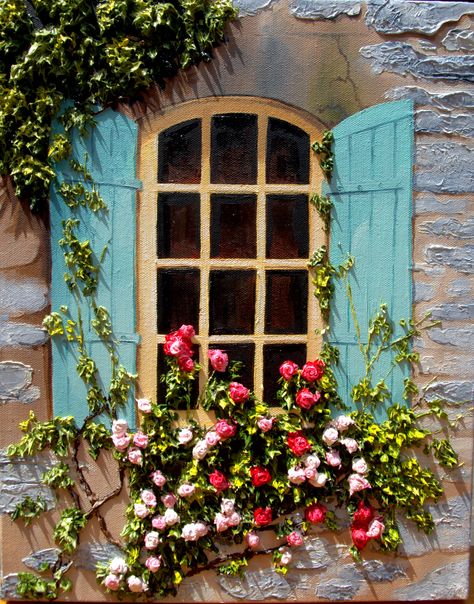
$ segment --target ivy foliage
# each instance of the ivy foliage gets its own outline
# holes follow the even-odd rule
[[[103,107],[134,99],[154,83],[164,88],[166,80],[179,70],[211,59],[213,47],[224,39],[224,26],[237,15],[229,0],[172,0],[168,3],[149,0],[8,0],[0,4],[0,173],[12,176],[17,196],[30,200],[31,207],[38,208],[47,199],[50,185],[55,176],[54,163],[69,156],[70,145],[67,133],[76,128],[83,132],[93,120],[93,107],[99,105]],[[101,204],[94,193],[79,187],[65,184],[61,193],[74,205],[96,206]],[[51,122],[65,99],[74,101],[61,118],[67,134],[51,135]]]

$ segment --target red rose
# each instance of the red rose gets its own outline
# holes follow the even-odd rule
[[[230,423],[224,419],[220,419],[215,425],[215,431],[221,438],[223,440],[227,439],[235,435],[237,428],[234,423]]]
[[[184,339],[191,340],[195,335],[195,331],[193,326],[191,325],[181,325],[181,327],[177,330],[177,334],[183,338]]]
[[[229,386],[229,391],[231,399],[236,403],[240,403],[245,401],[249,398],[250,392],[246,387],[241,384],[237,382],[232,382]]]
[[[178,362],[179,368],[183,371],[187,372],[191,372],[193,370],[194,366],[194,361],[189,357],[184,356],[178,358]]]
[[[286,381],[289,381],[298,371],[298,365],[296,364],[292,361],[291,360],[287,360],[280,366],[279,371],[280,373]]]
[[[362,528],[353,528],[351,532],[352,536],[352,540],[354,544],[359,551],[363,549],[367,544],[370,538],[369,537],[366,530]]]
[[[367,530],[370,522],[374,517],[374,508],[371,506],[366,506],[364,502],[360,501],[358,505],[358,509],[354,514],[352,528],[361,528]]]
[[[208,351],[208,357],[210,361],[212,368],[216,371],[220,372],[224,372],[228,365],[228,355],[219,349],[212,349]]]
[[[318,524],[324,522],[326,515],[327,509],[324,505],[315,503],[307,507],[305,511],[305,517],[307,521],[313,524]]]
[[[226,477],[222,472],[216,470],[209,476],[209,480],[212,485],[218,491],[222,491],[229,488],[230,484]]]
[[[264,526],[269,524],[272,520],[272,510],[270,507],[262,508],[261,507],[254,510],[254,521],[257,526]]]
[[[266,468],[259,466],[250,468],[250,473],[252,480],[252,484],[257,487],[261,486],[271,481],[271,477],[270,473]]]
[[[325,367],[325,363],[321,360],[318,359],[312,362],[307,362],[303,367],[301,375],[305,380],[309,382],[313,382],[321,378],[324,373]]]
[[[311,449],[311,445],[301,431],[294,432],[288,433],[287,438],[287,443],[290,449],[295,455],[299,457]]]
[[[306,410],[310,410],[319,400],[321,396],[319,392],[313,393],[307,388],[303,388],[297,393],[296,400],[296,404],[301,408]]]

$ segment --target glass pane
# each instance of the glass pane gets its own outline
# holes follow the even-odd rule
[[[158,182],[185,183],[199,183],[201,179],[201,121],[197,119],[181,123],[166,130],[159,135],[158,146],[159,153],[158,164]]]
[[[310,142],[308,134],[296,126],[274,118],[270,118],[268,123],[267,140],[266,179],[268,183],[280,183],[307,184],[309,180],[309,158]]]
[[[198,258],[200,254],[200,203],[199,194],[174,193],[170,194],[160,193],[158,197],[158,258]]]
[[[288,258],[301,258],[308,257],[309,253],[308,197],[304,195],[268,195],[266,201],[266,216],[267,222],[266,245],[266,257],[279,259]]]
[[[213,270],[210,274],[210,335],[227,334],[252,334],[254,330],[255,304],[256,274],[254,270],[227,270],[223,271]]]
[[[164,353],[163,346],[161,343],[158,347],[158,363],[157,367],[158,375],[158,401],[164,403],[166,399],[166,385],[160,381],[160,377],[167,371],[167,365],[165,361],[166,356]],[[199,394],[199,379],[196,379],[193,383],[191,400],[193,404],[191,408],[196,408]],[[193,360],[198,363],[199,360],[199,346],[194,344],[193,349],[194,353]],[[186,405],[178,406],[178,409],[186,409]]]
[[[267,271],[266,276],[266,298],[265,321],[265,332],[271,334],[302,334],[307,332],[307,308],[308,286],[308,271]]]
[[[250,343],[246,344],[222,344],[211,344],[208,349],[220,349],[227,353],[230,361],[239,361],[244,364],[239,381],[248,388],[253,389],[254,385],[254,367],[255,345]],[[230,378],[228,371],[224,372],[216,372],[215,375],[224,380],[229,380]],[[213,369],[209,366],[211,371]]]
[[[264,388],[263,399],[268,405],[277,406],[276,394],[279,388],[277,381],[280,377],[279,368],[282,363],[287,360],[291,360],[296,363],[301,368],[306,360],[306,344],[297,344],[289,345],[279,344],[271,345],[264,345],[263,349],[264,363]]]
[[[192,269],[168,269],[158,271],[158,309],[158,332],[162,334],[166,334],[178,328],[183,324],[191,324],[198,332],[199,314],[200,271]]]
[[[211,195],[211,258],[256,258],[256,195]]]
[[[216,183],[239,184],[255,184],[257,177],[257,116],[244,114],[223,114],[212,117],[211,138],[211,182]]]

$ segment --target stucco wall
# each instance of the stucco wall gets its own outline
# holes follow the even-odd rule
[[[364,108],[390,99],[413,98],[416,104],[416,137],[413,276],[417,319],[429,310],[444,323],[416,342],[422,358],[416,376],[418,385],[427,385],[431,395],[446,398],[450,415],[465,417],[454,439],[464,465],[443,478],[447,497],[433,509],[437,530],[429,539],[407,528],[401,557],[370,558],[358,568],[330,534],[317,533],[296,556],[295,568],[285,578],[275,573],[266,562],[252,561],[244,579],[199,575],[184,582],[178,601],[294,600],[395,600],[465,598],[467,593],[472,443],[473,355],[473,302],[474,168],[471,160],[474,100],[472,3],[436,2],[410,3],[307,0],[240,0],[243,18],[228,29],[228,44],[217,49],[215,61],[187,71],[163,92],[152,90],[146,101],[134,107],[132,113],[143,127],[150,115],[187,100],[216,95],[245,95],[275,99],[312,113],[328,127]],[[40,321],[48,309],[49,241],[46,217],[32,215],[13,195],[6,182],[0,192],[0,381],[1,447],[19,437],[17,425],[31,407],[42,420],[51,413],[49,351]],[[27,529],[2,518],[4,596],[13,598],[14,572],[26,569],[20,562],[34,551],[52,547],[48,541],[57,511]],[[93,572],[82,572],[96,560],[109,556],[94,525],[83,540],[78,556],[79,571],[72,572],[76,587],[68,599],[89,600],[107,599],[96,585]],[[0,458],[2,481],[0,508],[6,513],[23,494],[38,491],[39,466],[47,461],[9,466],[4,456]],[[106,514],[112,532],[118,534],[121,522],[119,506]],[[107,474],[103,463],[97,470],[97,489]]]

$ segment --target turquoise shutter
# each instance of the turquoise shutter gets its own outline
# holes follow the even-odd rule
[[[95,253],[99,255],[105,250],[97,294],[97,304],[106,307],[110,313],[121,364],[130,372],[135,372],[138,337],[135,331],[135,253],[136,231],[136,191],[141,186],[136,176],[137,125],[124,115],[108,109],[95,116],[96,125],[85,139],[77,133],[73,136],[73,158],[81,162],[87,157],[87,166],[100,194],[108,206],[108,212],[95,214],[83,208],[72,212],[53,188],[51,195],[52,281],[52,309],[57,310],[62,305],[68,305],[74,317],[77,313],[77,303],[64,282],[65,265],[62,251],[57,242],[62,238],[61,222],[69,217],[78,217],[81,225],[75,231],[80,241],[88,239]],[[53,370],[53,409],[55,415],[73,415],[79,423],[87,416],[86,388],[76,371],[77,356],[74,349],[61,340],[53,338],[52,350]],[[111,376],[109,354],[104,345],[90,327],[91,312],[86,304],[80,303],[87,349],[98,365],[103,387],[106,393]],[[58,165],[58,180],[79,181],[78,175],[70,170],[65,161]],[[119,415],[126,417],[132,426],[135,420],[134,405],[131,399],[126,410],[119,411]]]
[[[411,234],[413,131],[413,106],[411,101],[399,101],[374,106],[350,117],[339,124],[334,130],[334,170],[330,184],[326,189],[334,203],[330,240],[330,262],[336,265],[342,264],[349,253],[356,258],[350,281],[362,337],[366,344],[368,322],[382,303],[387,303],[389,314],[400,334],[399,319],[412,317],[412,282],[411,275],[412,255]],[[336,374],[345,402],[350,403],[350,393],[352,388],[364,374],[364,362],[357,343],[352,317],[344,284],[338,279],[331,313],[329,341],[340,349],[340,366]],[[407,369],[395,368],[385,381],[393,395],[392,402],[402,402],[403,382]],[[389,372],[393,354],[387,353],[382,356],[374,375],[375,382]]]

